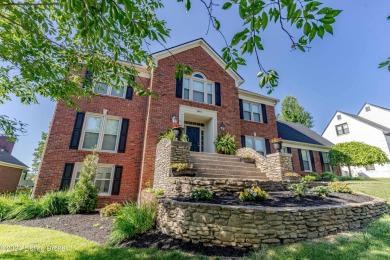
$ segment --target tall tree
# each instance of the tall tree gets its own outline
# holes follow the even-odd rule
[[[286,96],[283,101],[282,103],[281,112],[277,117],[278,119],[283,121],[299,123],[307,127],[312,128],[314,125],[314,121],[312,116],[310,112],[306,111],[305,110],[299,103],[296,97],[292,96]]]
[[[41,136],[41,140],[38,142],[38,146],[39,147],[35,148],[33,155],[33,161],[30,173],[37,175],[39,170],[40,165],[42,161],[42,159],[43,153],[47,138],[47,133],[43,132],[42,132]]]
[[[351,177],[351,170],[350,166],[356,166],[361,167],[368,166],[376,164],[383,165],[390,162],[390,161],[386,154],[380,148],[373,146],[360,142],[347,142],[341,143],[335,145],[330,152],[330,163],[335,166],[347,166]]]
[[[93,81],[119,86],[132,85],[138,95],[154,94],[146,86],[132,82],[132,77],[138,74],[134,65],[124,64],[122,59],[132,64],[146,64],[150,70],[156,65],[148,47],[152,43],[164,45],[165,39],[170,36],[170,30],[165,21],[156,15],[157,11],[164,7],[162,0],[19,0],[5,0],[0,2],[0,61],[5,65],[0,68],[0,103],[14,95],[24,104],[37,103],[37,95],[57,100],[62,99],[69,105],[75,105],[75,99],[93,94]],[[222,57],[227,63],[226,68],[236,69],[240,65],[246,65],[242,54],[254,54],[259,68],[259,86],[271,92],[278,84],[278,73],[274,70],[266,69],[260,58],[260,53],[264,48],[261,37],[271,22],[276,23],[287,36],[290,48],[303,51],[307,50],[311,41],[317,37],[323,38],[326,33],[333,34],[332,24],[341,11],[323,6],[320,2],[313,0],[225,0],[222,5],[216,4],[214,0],[177,0],[185,5],[186,10],[190,11],[192,2],[197,2],[203,5],[209,20],[209,27],[219,32],[226,46],[222,49]],[[237,12],[242,22],[242,30],[236,33],[230,38],[223,33],[224,28],[215,13],[216,8],[229,12]],[[0,116],[0,132],[6,126],[10,136],[14,139],[18,137],[18,130],[22,128],[12,128],[9,119]],[[177,64],[177,78],[191,70],[186,66]],[[89,73],[84,75],[86,67]]]

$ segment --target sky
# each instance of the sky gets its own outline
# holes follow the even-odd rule
[[[292,95],[296,97],[301,105],[313,115],[315,125],[313,130],[321,134],[335,112],[338,110],[356,114],[366,102],[390,108],[390,72],[385,69],[378,69],[378,64],[390,56],[390,21],[386,20],[390,13],[390,1],[386,0],[325,0],[323,5],[344,11],[337,17],[334,27],[334,36],[326,35],[323,40],[317,39],[310,44],[311,49],[307,52],[291,51],[291,43],[286,35],[277,24],[271,24],[262,37],[265,50],[260,53],[262,63],[266,68],[278,71],[280,77],[279,85],[270,96],[281,100],[287,95]],[[167,21],[167,26],[172,29],[171,36],[167,41],[166,48],[199,38],[204,38],[219,54],[224,46],[224,42],[220,35],[211,29],[207,35],[208,17],[203,5],[198,0],[194,0],[190,11],[186,12],[184,4],[171,0],[164,0],[165,8],[156,13],[160,18]],[[13,155],[30,167],[33,157],[32,155],[40,139],[42,131],[48,132],[55,108],[55,102],[40,97],[38,105],[22,105],[17,98],[0,106],[0,113],[27,123],[27,134],[23,135],[15,145]],[[254,57],[246,56],[247,66],[238,68],[238,72],[246,81],[240,88],[267,95],[265,90],[259,88],[256,75],[259,71]],[[228,38],[232,36],[243,27],[235,13],[215,10],[215,14],[221,22],[221,29]],[[149,47],[154,52],[162,49],[162,45],[156,44]],[[276,107],[277,113],[280,109],[281,101]],[[297,35],[293,29],[292,34]]]

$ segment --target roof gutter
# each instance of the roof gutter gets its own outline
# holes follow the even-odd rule
[[[0,166],[4,166],[14,168],[25,170],[29,168],[27,166],[23,166],[9,163],[4,162],[0,162]]]

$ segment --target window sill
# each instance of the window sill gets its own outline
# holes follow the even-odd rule
[[[113,151],[101,150],[95,150],[97,151],[95,152],[104,153],[118,153],[117,151]],[[81,151],[90,152],[96,151],[93,149],[87,149],[80,148],[77,150]]]
[[[126,98],[125,97],[121,97],[108,95],[96,93],[93,94],[97,96],[108,97],[118,99],[120,99],[125,100]]]
[[[266,124],[263,122],[259,122],[245,119],[240,119],[246,122],[256,123],[261,124]]]
[[[189,100],[190,99],[178,98],[184,101],[194,102],[194,103],[206,105],[217,107],[215,104],[211,104],[197,101]]]

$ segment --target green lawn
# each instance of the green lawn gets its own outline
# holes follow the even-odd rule
[[[0,225],[0,259],[25,259],[27,260],[36,259],[100,259],[104,260],[111,259],[187,259],[208,259],[201,257],[190,257],[186,254],[178,251],[163,251],[152,249],[118,248],[110,248],[102,246],[94,242],[76,236],[53,230],[21,226],[7,225]]]
[[[387,200],[390,205],[390,179],[376,179],[369,182],[348,182],[349,185],[353,190],[365,193],[374,196],[382,198]]]

